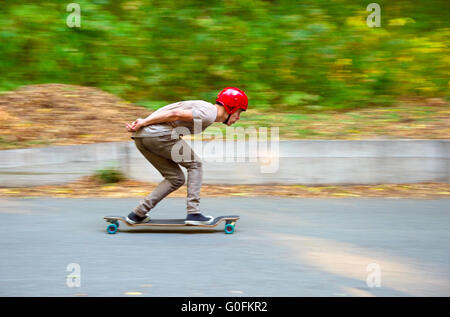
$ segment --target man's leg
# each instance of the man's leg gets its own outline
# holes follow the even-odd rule
[[[179,166],[180,165],[186,168],[188,173],[187,196],[187,209],[188,215],[186,223],[193,224],[206,224],[213,220],[213,217],[204,217],[199,210],[200,192],[202,181],[202,167],[201,160],[184,140],[180,138],[173,139],[169,136],[142,138],[141,141],[136,141],[136,145],[141,152],[149,161],[166,178],[158,186],[134,211],[139,215],[144,215],[160,201],[164,197],[184,184],[185,180],[184,174]],[[181,149],[183,153],[178,153],[177,157],[172,157],[172,148],[176,145],[177,150]],[[184,158],[180,161],[178,155]]]
[[[202,164],[201,160],[184,140],[180,139],[177,143],[177,148],[180,148],[187,152],[182,153],[183,160],[179,164],[187,169],[187,217],[185,223],[194,225],[209,224],[214,218],[210,216],[202,216],[199,206],[200,202],[200,193],[202,182]]]
[[[154,138],[136,138],[135,141],[136,146],[143,155],[161,174],[165,179],[136,207],[134,211],[138,216],[143,217],[153,208],[155,207],[157,203],[169,194],[182,186],[185,182],[185,176],[178,164],[174,162],[170,159],[153,153],[150,149],[156,149],[160,148],[160,144],[155,144],[159,141]],[[165,151],[157,151],[161,154],[168,153]]]
[[[199,209],[200,199],[200,193],[202,182],[202,163],[199,161],[193,161],[191,162],[180,162],[180,166],[181,165],[187,169],[187,214],[195,214],[200,213],[200,207]]]

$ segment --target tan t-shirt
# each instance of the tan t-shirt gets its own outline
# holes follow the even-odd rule
[[[192,110],[194,120],[193,122],[177,121],[155,124],[146,126],[133,133],[132,138],[139,138],[153,136],[170,135],[175,128],[180,128],[176,130],[181,135],[190,134],[202,133],[208,126],[215,122],[217,115],[217,110],[216,106],[208,102],[201,100],[190,100],[188,101],[183,101],[170,104],[158,109],[154,113],[176,109],[187,110]]]

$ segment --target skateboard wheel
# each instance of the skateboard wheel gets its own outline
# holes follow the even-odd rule
[[[108,225],[107,228],[107,232],[110,234],[115,234],[117,232],[118,228],[118,226],[117,225],[112,223],[113,224]]]
[[[235,229],[234,230],[234,225],[230,224],[226,224],[228,225],[225,225],[225,230],[224,230],[226,234],[231,234],[233,233]]]

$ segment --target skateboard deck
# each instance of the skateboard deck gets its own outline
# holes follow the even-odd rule
[[[153,227],[151,226],[160,227],[204,227],[211,228],[215,227],[221,223],[221,222],[225,222],[224,232],[227,234],[232,234],[235,229],[235,222],[241,218],[235,215],[232,216],[224,216],[216,217],[210,224],[194,225],[189,224],[185,224],[185,219],[152,219],[148,222],[145,223],[131,224],[127,222],[125,217],[119,216],[105,216],[104,220],[109,223],[107,226],[107,232],[110,234],[115,234],[118,230],[120,221],[130,227]]]

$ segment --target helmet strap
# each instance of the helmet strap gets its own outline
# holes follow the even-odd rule
[[[229,114],[227,118],[227,119],[222,123],[227,124],[228,121],[231,116],[231,114]]]

